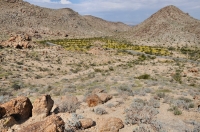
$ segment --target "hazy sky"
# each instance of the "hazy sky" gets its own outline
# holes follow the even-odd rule
[[[61,8],[70,8],[82,15],[91,15],[95,16],[111,21],[118,21],[123,22],[127,24],[137,24],[141,22],[149,17],[154,13],[160,9],[168,5],[174,5],[181,9],[183,11],[188,13],[195,18],[200,20],[200,0],[24,0],[36,5],[43,6],[41,7],[56,8],[54,9]]]

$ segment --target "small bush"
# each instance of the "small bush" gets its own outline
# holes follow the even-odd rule
[[[187,103],[191,102],[192,100],[188,98],[184,97],[180,97],[177,99],[185,101]]]
[[[155,108],[149,105],[150,103],[141,99],[134,99],[133,103],[131,105],[128,109],[125,110],[126,115],[125,118],[125,123],[127,124],[131,124],[131,125],[143,123],[144,124],[151,124],[152,119],[153,121],[154,116],[158,114],[158,110]]]
[[[131,91],[131,86],[125,85],[121,86],[118,87],[118,92],[129,96],[133,96],[134,95],[132,89]]]
[[[135,78],[140,79],[150,79],[150,75],[148,74],[145,74],[141,75]]]
[[[76,109],[78,109],[80,105],[80,104],[76,99],[74,96],[67,96],[67,99],[60,100],[58,104],[57,102],[57,104],[59,108],[59,112],[67,112],[72,113],[76,111]]]
[[[107,114],[106,110],[102,108],[96,108],[94,112],[98,115],[100,115]]]
[[[17,90],[21,88],[21,86],[19,84],[15,83],[11,86],[14,90]]]
[[[160,98],[164,98],[165,97],[165,93],[161,92],[156,94],[158,95],[157,96]]]
[[[167,110],[172,111],[173,111],[174,115],[181,115],[182,113],[177,106],[173,106],[169,109]]]

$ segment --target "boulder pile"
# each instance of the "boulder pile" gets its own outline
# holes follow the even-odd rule
[[[21,49],[25,48],[29,48],[33,47],[33,42],[30,40],[32,40],[30,36],[27,34],[18,34],[16,35],[11,35],[11,37],[7,40],[0,43],[0,46],[5,47],[11,47]]]
[[[34,100],[33,105],[29,99],[30,98],[24,97],[18,97],[0,105],[0,128],[1,132],[10,132],[8,131],[17,132],[53,132],[76,131],[93,128],[98,132],[118,132],[119,130],[120,129],[124,127],[123,123],[121,119],[115,117],[111,117],[107,118],[103,117],[102,118],[95,121],[93,119],[89,118],[85,118],[75,113],[70,113],[66,112],[62,113],[56,113],[52,111],[53,107],[55,107],[54,102],[51,97],[50,95],[44,95]],[[106,95],[106,94],[96,92],[98,98],[101,103],[105,102],[107,100],[112,97]]]

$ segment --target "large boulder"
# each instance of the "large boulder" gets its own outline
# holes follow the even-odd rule
[[[18,121],[28,119],[32,114],[32,108],[33,108],[31,103],[29,99],[30,98],[24,97],[19,97],[14,99],[13,99],[8,102],[1,105],[0,107],[3,107],[5,110],[5,116],[13,116],[17,122]]]
[[[36,116],[41,115],[45,117],[49,115],[54,103],[54,101],[52,100],[50,95],[45,95],[41,97],[40,97],[34,101],[33,105],[33,109],[32,112],[33,116]]]
[[[114,117],[109,117],[111,118],[101,118],[97,120],[97,132],[118,132],[119,130],[120,129],[124,127],[122,120],[118,118]]]
[[[86,98],[86,101],[89,107],[92,107],[97,106],[97,105],[102,103],[102,102],[98,95],[94,94],[90,95]]]
[[[64,132],[65,126],[65,124],[61,117],[53,115],[51,116],[50,116],[46,118],[45,119],[45,120],[34,123],[24,127],[17,132]]]

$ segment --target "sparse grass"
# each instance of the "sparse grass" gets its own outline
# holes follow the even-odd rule
[[[164,93],[162,94],[172,92],[171,90],[167,89],[160,89],[155,92],[160,93]]]

